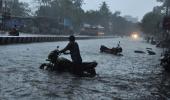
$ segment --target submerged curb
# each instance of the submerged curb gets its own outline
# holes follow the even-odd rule
[[[40,37],[42,36],[38,37],[32,37],[34,36],[28,37],[22,37],[12,36],[10,37],[0,37],[0,45],[14,44],[29,43],[44,42],[48,42],[63,41],[67,41],[68,39],[68,37],[66,36],[58,36],[54,37],[56,36],[50,37]],[[90,36],[85,37],[77,36],[76,38],[77,40],[90,39],[97,39],[108,38],[112,38],[114,37],[108,36],[94,36],[90,37]]]

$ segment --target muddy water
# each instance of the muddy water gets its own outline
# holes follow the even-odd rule
[[[55,49],[58,44],[62,49],[67,43],[67,42],[36,43],[32,44],[24,44],[16,45],[0,46],[0,100],[163,100],[170,99],[170,75],[163,70],[159,65],[159,60],[162,50],[152,45],[146,43],[142,40],[133,40],[129,38],[114,38],[110,39],[86,40],[78,41],[80,48],[83,61],[97,61],[98,65],[96,71],[98,75],[94,78],[90,78],[84,77],[82,78],[74,76],[68,73],[60,73],[44,71],[39,69],[40,64],[44,62],[49,52],[54,49]],[[112,47],[117,45],[119,40],[123,49],[123,56],[116,56],[99,52],[100,45],[105,45],[111,48]],[[151,47],[157,54],[152,56],[147,54],[146,48]],[[134,50],[142,50],[146,52],[146,54],[138,54],[134,53]],[[69,59],[70,59],[70,56],[63,56]]]

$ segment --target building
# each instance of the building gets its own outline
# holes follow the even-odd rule
[[[86,35],[93,36],[97,36],[104,35],[104,27],[103,27],[100,25],[95,25],[97,26],[94,25],[84,24],[83,27],[80,32],[80,35]]]
[[[127,15],[123,17],[128,21],[132,22],[133,23],[137,23],[138,22],[138,18],[137,17],[133,17],[129,15]]]

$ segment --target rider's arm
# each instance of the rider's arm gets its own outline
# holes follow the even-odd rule
[[[69,42],[66,47],[60,51],[58,52],[63,53],[66,51],[70,49],[71,45]]]

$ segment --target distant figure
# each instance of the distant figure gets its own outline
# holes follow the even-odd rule
[[[151,37],[151,43],[155,40],[153,39],[155,38]]]
[[[148,44],[150,41],[150,37],[148,37],[147,40]]]
[[[19,36],[19,31],[15,28],[17,27],[16,24],[14,28],[12,28],[12,29],[9,33],[10,36]]]
[[[69,50],[71,55],[71,60],[72,58],[73,63],[80,64],[82,63],[82,59],[80,53],[79,47],[77,42],[75,42],[75,38],[72,34],[69,38],[69,42],[65,48],[62,50],[58,52],[63,53],[68,50]]]
[[[156,45],[156,40],[155,42],[154,37],[151,38],[151,43],[152,45]]]

